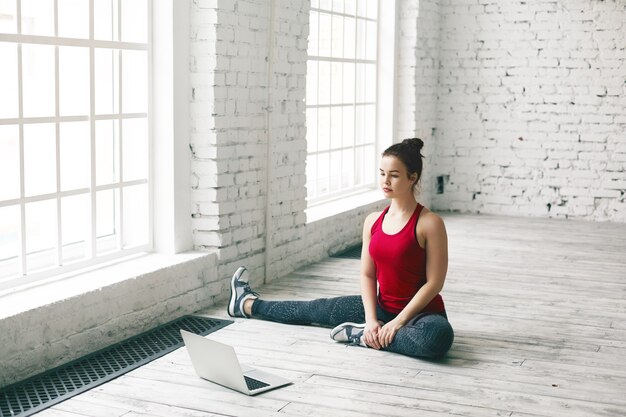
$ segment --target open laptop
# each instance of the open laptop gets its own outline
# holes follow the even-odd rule
[[[241,366],[234,350],[231,346],[208,339],[181,329],[181,334],[195,370],[199,377],[243,393],[249,395],[254,395],[292,383],[287,379],[245,366]]]

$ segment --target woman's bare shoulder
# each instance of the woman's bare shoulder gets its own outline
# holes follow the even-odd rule
[[[377,211],[369,214],[366,218],[364,222],[364,229],[370,229],[376,220],[380,216],[383,211]]]
[[[437,214],[433,212],[426,208],[425,207],[420,215],[418,225],[427,233],[436,233],[445,232],[445,225],[443,219]]]

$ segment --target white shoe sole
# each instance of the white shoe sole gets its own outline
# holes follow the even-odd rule
[[[235,287],[235,283],[241,276],[246,269],[245,267],[239,267],[231,279],[230,286],[230,298],[228,308],[228,312],[229,316],[234,317],[240,317],[235,315],[236,292]]]

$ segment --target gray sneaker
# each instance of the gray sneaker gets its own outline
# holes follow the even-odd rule
[[[242,266],[237,269],[232,278],[230,286],[231,292],[228,308],[228,314],[232,317],[243,317],[248,318],[249,316],[244,313],[243,308],[244,302],[249,299],[258,299],[259,294],[251,290],[251,289],[247,280],[241,280],[243,274],[247,272],[246,268]]]
[[[337,342],[348,343],[355,345],[359,345],[364,347],[368,347],[367,346],[362,339],[363,334],[365,326],[365,323],[357,323],[348,322],[340,324],[331,330],[330,335],[331,339]]]

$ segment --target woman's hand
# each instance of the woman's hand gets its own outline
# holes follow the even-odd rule
[[[366,321],[366,324],[363,335],[363,340],[367,346],[376,349],[381,349],[381,346],[379,342],[379,333],[381,329],[381,326],[379,322],[375,320],[376,321]]]
[[[383,348],[387,348],[392,342],[395,336],[399,329],[405,325],[401,321],[396,318],[396,319],[390,321],[383,326],[378,333],[378,339],[379,345]]]

